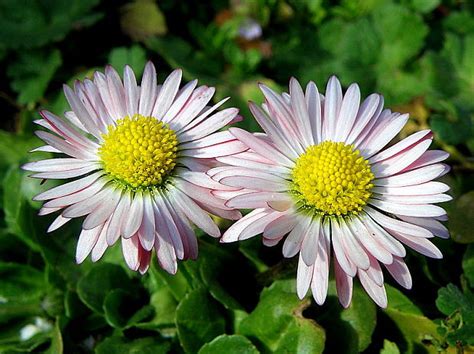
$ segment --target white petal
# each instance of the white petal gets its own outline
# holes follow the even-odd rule
[[[160,91],[156,101],[151,115],[161,120],[162,117],[164,116],[171,106],[178,91],[180,85],[182,74],[182,69],[176,69],[167,77]]]
[[[310,286],[312,278],[313,270],[313,265],[307,266],[302,258],[301,254],[300,254],[298,263],[296,284],[297,290],[297,294],[300,299],[304,298]]]
[[[122,224],[123,225],[122,230],[122,236],[125,238],[129,238],[136,234],[138,230],[141,225],[143,216],[143,197],[140,192],[136,192],[132,197],[129,213],[127,216],[127,222]]]
[[[99,235],[102,229],[103,225],[100,225],[95,228],[90,230],[82,230],[79,236],[78,243],[76,249],[76,262],[79,264],[83,262],[89,254],[96,243]]]
[[[402,286],[407,289],[411,289],[412,285],[412,278],[408,268],[402,258],[394,257],[394,260],[392,264],[386,264],[385,266],[394,279]]]
[[[303,216],[295,226],[286,238],[282,249],[283,257],[290,258],[294,256],[300,251],[303,239],[311,223],[311,218],[309,217]]]

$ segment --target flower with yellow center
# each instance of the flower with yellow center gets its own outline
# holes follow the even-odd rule
[[[103,142],[99,150],[99,154],[104,166],[104,170],[116,181],[135,190],[152,188],[160,186],[176,165],[178,140],[176,134],[164,123],[152,117],[137,115],[131,118],[127,117],[118,120],[116,126],[109,126],[107,133],[103,135]]]
[[[374,177],[367,162],[353,146],[332,142],[326,141],[318,145],[310,146],[305,153],[298,157],[291,175],[297,204],[303,208],[323,216],[336,216],[357,215],[366,204],[371,194],[370,190],[374,185],[370,183]]]
[[[125,261],[132,270],[145,273],[150,265],[151,251],[155,250],[159,264],[168,272],[176,273],[178,260],[197,258],[197,243],[192,226],[196,225],[210,235],[216,237],[220,236],[220,231],[208,213],[234,220],[242,216],[239,212],[224,205],[224,201],[216,196],[218,192],[235,190],[217,183],[205,173],[215,158],[247,149],[228,132],[216,132],[237,118],[237,109],[231,108],[215,112],[224,100],[211,107],[206,107],[215,92],[214,88],[205,86],[196,87],[196,79],[180,88],[181,70],[176,70],[158,87],[154,65],[148,63],[139,87],[132,70],[126,66],[122,81],[114,69],[107,67],[104,74],[96,72],[93,81],[76,82],[73,90],[65,85],[64,92],[72,110],[62,119],[47,111],[40,112],[43,118],[36,123],[50,131],[38,131],[37,135],[48,144],[35,150],[62,153],[68,156],[29,163],[22,168],[34,172],[33,177],[44,179],[74,179],[40,194],[34,198],[45,202],[39,215],[60,212],[48,230],[55,230],[74,218],[84,217],[76,251],[76,260],[79,264],[90,254],[93,261],[100,259],[108,247],[120,240]]]
[[[383,97],[374,93],[360,103],[360,92],[357,84],[351,84],[344,96],[338,80],[334,77],[329,80],[324,98],[312,81],[307,85],[305,94],[296,79],[290,79],[289,94],[281,95],[262,85],[265,103],[261,108],[251,102],[250,110],[265,132],[252,134],[236,128],[229,129],[235,138],[247,146],[250,150],[217,159],[224,164],[207,172],[215,180],[240,190],[222,193],[228,200],[226,206],[253,210],[229,228],[222,237],[223,242],[241,241],[263,233],[263,243],[271,247],[284,239],[282,250],[285,257],[299,256],[296,287],[299,298],[303,298],[310,287],[316,302],[321,305],[326,299],[331,253],[334,261],[336,285],[340,303],[347,308],[351,301],[353,279],[357,276],[369,295],[381,308],[387,305],[381,265],[404,287],[411,288],[411,276],[403,260],[405,253],[404,244],[430,257],[441,258],[441,253],[428,239],[433,236],[448,237],[448,231],[439,221],[446,220],[446,211],[432,203],[450,200],[445,184],[431,181],[449,171],[447,166],[441,163],[448,156],[444,151],[428,150],[433,135],[427,130],[416,133],[385,149],[407,121],[408,116],[383,110]]]

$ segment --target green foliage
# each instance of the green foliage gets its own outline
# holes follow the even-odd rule
[[[0,87],[0,322],[0,353],[218,353],[381,353],[385,354],[472,351],[474,326],[473,172],[474,168],[474,6],[468,1],[412,0],[345,0],[337,1],[259,0],[192,2],[168,0],[133,0],[117,3],[95,0],[6,0],[0,2],[0,61],[4,70]],[[108,249],[101,262],[76,265],[74,255],[81,221],[72,221],[51,235],[45,232],[53,216],[36,217],[40,204],[31,197],[59,182],[32,180],[19,167],[26,162],[52,156],[48,153],[27,153],[42,144],[33,134],[39,109],[46,108],[58,115],[69,109],[60,86],[65,82],[72,87],[76,79],[92,78],[95,71],[110,63],[121,74],[128,63],[140,80],[147,59],[156,64],[160,82],[173,68],[183,68],[184,82],[198,77],[200,84],[216,86],[216,101],[231,96],[225,107],[237,106],[244,120],[237,125],[252,131],[260,130],[247,107],[248,100],[263,103],[258,81],[284,92],[292,75],[304,84],[313,79],[323,93],[328,76],[337,74],[345,86],[358,81],[364,96],[375,91],[383,94],[390,109],[412,114],[402,137],[420,129],[432,128],[435,135],[433,147],[448,150],[453,173],[444,181],[451,185],[454,200],[446,205],[452,239],[435,243],[443,250],[444,261],[431,261],[408,255],[407,261],[413,276],[413,289],[401,292],[386,272],[388,308],[379,310],[355,281],[352,305],[344,310],[338,302],[332,273],[330,277],[328,298],[323,306],[316,305],[310,296],[300,301],[296,295],[294,263],[281,261],[281,249],[263,247],[259,237],[232,245],[221,244],[205,235],[199,236],[199,260],[180,262],[177,274],[173,276],[160,269],[154,256],[148,274],[141,276],[126,269],[119,244]],[[240,34],[250,18],[258,22],[263,35],[249,40]]]

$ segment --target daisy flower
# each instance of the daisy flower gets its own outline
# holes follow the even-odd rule
[[[246,146],[226,131],[215,132],[228,124],[239,119],[238,110],[232,107],[215,113],[226,99],[211,107],[207,106],[215,91],[213,87],[201,86],[196,88],[197,80],[192,81],[180,88],[182,70],[174,70],[161,85],[157,85],[156,71],[152,63],[147,63],[140,86],[129,66],[124,69],[123,81],[112,67],[107,67],[104,74],[96,71],[93,80],[76,81],[73,89],[65,85],[64,92],[71,109],[63,119],[47,111],[41,111],[42,119],[35,122],[50,131],[38,131],[36,135],[47,144],[34,150],[61,153],[60,157],[28,163],[22,168],[35,173],[31,177],[42,179],[75,179],[37,195],[34,200],[46,201],[38,214],[43,215],[60,212],[49,228],[50,233],[74,218],[84,217],[76,251],[76,262],[81,263],[90,254],[93,261],[99,260],[107,248],[120,240],[124,257],[130,269],[144,273],[149,266],[152,249],[156,251],[159,264],[172,275],[177,271],[177,260],[197,258],[198,247],[192,223],[213,237],[220,237],[220,231],[208,213],[231,219],[242,217],[239,212],[225,205],[224,201],[214,196],[211,192],[230,189],[212,180],[205,172],[215,164],[215,158],[245,150]]]
[[[387,148],[387,144],[398,134],[408,120],[408,115],[395,113],[383,108],[383,97],[373,93],[361,103],[359,85],[351,84],[344,96],[338,78],[332,77],[327,84],[326,96],[321,95],[313,82],[308,83],[305,93],[296,79],[290,79],[289,92],[281,95],[261,84],[266,103],[260,107],[251,102],[250,109],[265,133],[252,134],[237,128],[230,128],[231,134],[250,149],[232,156],[219,157],[218,160],[228,165],[211,169],[208,173],[215,181],[241,189],[237,191],[216,191],[215,194],[227,199],[226,205],[231,208],[254,209],[228,229],[222,237],[222,242],[242,241],[262,233],[264,245],[272,246],[284,239],[282,251],[285,258],[299,254],[297,277],[297,294],[302,299],[310,288],[316,302],[322,305],[327,295],[330,260],[333,259],[338,298],[345,308],[351,304],[353,280],[356,275],[368,294],[381,307],[386,307],[387,301],[382,265],[400,285],[409,289],[412,284],[410,273],[403,259],[406,254],[405,245],[429,257],[442,258],[442,253],[428,240],[434,236],[448,238],[448,230],[439,222],[447,219],[446,212],[434,203],[451,200],[445,193],[450,187],[432,180],[445,174],[449,169],[442,161],[449,157],[446,152],[428,149],[432,141],[432,134],[428,129],[418,132]]]

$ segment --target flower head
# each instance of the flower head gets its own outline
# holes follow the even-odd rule
[[[35,196],[35,200],[45,201],[39,215],[61,212],[48,229],[52,232],[74,218],[85,217],[77,246],[76,259],[80,264],[90,253],[93,261],[100,259],[108,247],[120,240],[125,260],[130,268],[144,273],[149,267],[151,252],[154,247],[160,265],[171,274],[176,272],[178,259],[196,258],[198,250],[192,224],[196,225],[212,236],[219,237],[220,232],[208,213],[231,219],[239,219],[240,213],[225,205],[223,200],[213,195],[214,191],[236,190],[219,184],[205,174],[217,157],[244,151],[247,147],[226,131],[216,132],[239,118],[237,109],[230,108],[214,113],[224,100],[211,107],[207,106],[215,91],[213,87],[201,86],[196,88],[197,79],[180,88],[182,70],[176,70],[159,86],[154,66],[148,62],[140,86],[129,66],[125,67],[123,82],[113,68],[107,67],[104,74],[96,72],[93,80],[76,81],[73,89],[64,85],[64,91],[71,108],[63,119],[47,111],[40,112],[43,118],[35,122],[50,131],[38,131],[37,134],[47,145],[34,150],[61,153],[67,156],[27,163],[22,168],[35,172],[32,177],[44,179],[75,179]]]
[[[316,303],[323,304],[327,294],[331,252],[334,265],[337,290],[341,304],[346,307],[351,303],[353,278],[358,276],[362,285],[375,302],[383,308],[387,305],[382,266],[404,287],[410,288],[412,284],[410,273],[403,260],[406,253],[405,245],[429,257],[441,258],[442,254],[428,239],[434,236],[448,237],[447,229],[439,222],[447,219],[445,210],[432,204],[452,199],[445,193],[449,188],[446,184],[431,181],[450,170],[442,161],[448,157],[447,153],[437,150],[428,150],[432,140],[432,133],[428,130],[418,132],[387,148],[387,144],[398,134],[409,117],[383,108],[383,97],[374,93],[361,103],[359,87],[353,83],[344,95],[338,80],[333,76],[328,83],[325,96],[321,95],[313,82],[308,83],[305,94],[296,79],[290,79],[290,91],[281,95],[262,85],[262,90],[266,100],[262,107],[250,102],[250,109],[265,133],[251,134],[235,127],[229,131],[250,149],[237,154],[218,158],[225,166],[216,167],[208,172],[216,181],[240,189],[236,191],[219,191],[215,194],[227,199],[226,206],[254,210],[230,227],[222,237],[223,243],[246,239],[262,233],[264,245],[272,246],[284,239],[283,254],[287,258],[299,254],[297,277],[297,293],[302,299],[311,287]]]

